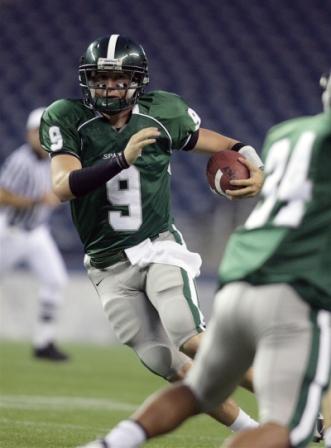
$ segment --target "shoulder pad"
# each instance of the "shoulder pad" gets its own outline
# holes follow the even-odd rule
[[[173,119],[180,116],[187,111],[188,107],[187,103],[179,96],[173,93],[168,92],[159,90],[150,92],[141,97],[138,102],[138,106],[142,113],[146,113],[150,115],[159,120],[165,119],[166,120]]]
[[[74,125],[78,128],[80,124],[89,119],[94,117],[95,115],[94,111],[89,109],[85,106],[81,100],[65,99],[61,99],[56,101],[46,108],[43,118],[46,122],[49,118],[53,121],[65,124],[66,123],[70,124],[71,126]]]

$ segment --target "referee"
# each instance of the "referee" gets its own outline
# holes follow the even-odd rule
[[[28,117],[26,138],[27,142],[14,151],[5,161],[0,173],[0,272],[2,276],[5,271],[12,269],[20,262],[25,262],[36,277],[39,283],[39,311],[33,339],[33,355],[37,358],[53,361],[64,361],[68,359],[67,355],[59,350],[55,343],[58,311],[62,301],[62,290],[67,281],[67,274],[63,260],[47,226],[47,221],[54,207],[58,205],[58,201],[51,191],[50,164],[47,153],[41,148],[39,138],[39,129],[40,121],[44,108],[39,108],[32,111]]]

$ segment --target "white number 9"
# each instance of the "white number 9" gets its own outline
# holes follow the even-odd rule
[[[56,151],[62,149],[63,147],[63,138],[59,127],[57,126],[51,126],[49,130],[49,135],[51,143],[51,149],[52,151]]]
[[[106,183],[108,199],[112,205],[118,206],[119,205],[126,206],[128,211],[128,215],[123,215],[121,211],[112,210],[108,212],[109,222],[112,228],[117,231],[137,231],[140,227],[142,223],[142,214],[141,191],[140,174],[138,170],[135,166],[131,165],[128,169],[124,170],[111,179]],[[124,181],[126,185],[125,188],[121,189],[120,181]]]
[[[188,114],[191,118],[193,122],[195,125],[195,131],[200,127],[201,121],[200,117],[199,116],[193,109],[189,108],[188,109]]]

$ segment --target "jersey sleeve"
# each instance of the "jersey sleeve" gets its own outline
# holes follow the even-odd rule
[[[187,147],[190,149],[190,140],[196,136],[200,127],[201,120],[198,114],[191,108],[187,104],[182,98],[177,95],[167,92],[157,91],[155,93],[155,97],[151,111],[154,116],[160,121],[167,131],[171,139],[171,149],[176,150],[181,150]]]
[[[78,131],[78,121],[79,119],[75,109],[74,103],[69,100],[59,100],[49,106],[45,111],[42,117],[40,129],[40,140],[43,148],[52,155],[60,153],[70,154],[80,158],[81,143]]]

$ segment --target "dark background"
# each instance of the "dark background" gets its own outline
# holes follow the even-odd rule
[[[298,115],[319,113],[321,109],[319,79],[322,72],[329,70],[331,55],[330,46],[331,2],[325,0],[121,0],[0,0],[0,134],[1,138],[0,165],[9,153],[24,141],[26,118],[31,109],[49,104],[59,98],[80,96],[77,70],[80,57],[90,42],[100,36],[115,33],[127,35],[142,44],[146,51],[149,61],[151,83],[149,89],[169,90],[182,96],[202,118],[202,126],[215,130],[253,145],[260,151],[264,135],[268,128],[278,122]],[[206,274],[213,271],[229,233],[234,226],[242,221],[252,206],[254,201],[232,202],[215,197],[209,190],[205,178],[205,158],[181,153],[175,156],[172,166],[174,212],[192,248],[201,252],[205,260]],[[68,206],[63,206],[54,215],[52,223],[54,233],[70,267],[81,267],[81,245],[71,223]]]

